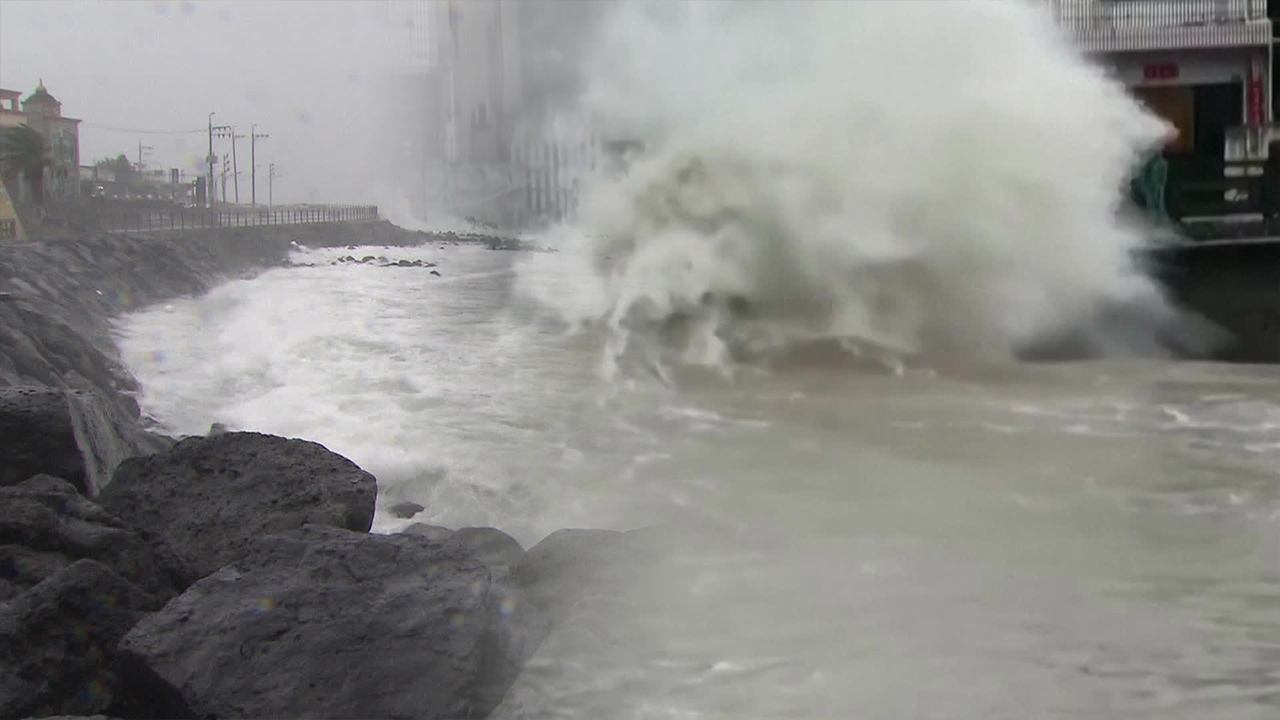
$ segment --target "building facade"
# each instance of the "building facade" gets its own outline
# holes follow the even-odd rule
[[[20,109],[21,92],[0,88],[0,128],[16,126],[26,122],[25,114]]]
[[[448,208],[449,214],[502,225],[514,224],[522,212],[519,201],[520,175],[512,150],[515,128],[521,109],[522,94],[520,4],[498,0],[435,0],[429,22],[434,61],[440,73],[439,102],[443,123],[443,157],[433,190],[438,203]]]
[[[45,138],[49,153],[50,165],[46,170],[44,181],[45,198],[54,199],[71,199],[79,196],[79,172],[80,160],[79,119],[63,116],[61,103],[49,93],[41,81],[34,91],[19,103],[20,92],[0,89],[0,127],[26,125],[39,133]],[[27,193],[29,189],[23,188],[20,192]],[[23,196],[20,200],[30,199]]]
[[[386,141],[381,149],[394,186],[404,197],[412,214],[419,217],[430,217],[438,211],[437,203],[429,191],[434,177],[444,160],[444,118],[442,113],[441,72],[433,56],[435,49],[430,33],[429,19],[433,11],[433,0],[387,0],[386,5],[392,62],[388,77],[387,95],[393,99],[390,116],[386,118]]]
[[[1133,95],[1175,127],[1176,135],[1162,153],[1168,162],[1169,212],[1177,217],[1261,212],[1267,191],[1263,186],[1269,160],[1273,121],[1273,33],[1267,0],[1053,0],[1057,20],[1081,47],[1133,91]]]
[[[614,4],[608,0],[391,0],[398,3],[407,55],[417,63],[412,85],[423,99],[408,115],[421,127],[422,146],[405,148],[424,169],[414,190],[425,206],[504,225],[527,225],[563,219],[572,214],[581,177],[602,162],[602,146],[586,123],[564,113],[581,87],[587,40],[593,26]],[[1169,162],[1170,208],[1179,215],[1257,212],[1264,192],[1257,186],[1270,156],[1273,120],[1272,24],[1267,0],[1048,0],[1059,23],[1077,44],[1178,131],[1163,153]]]
[[[564,218],[572,208],[578,174],[592,163],[594,141],[581,123],[573,122],[562,113],[575,97],[587,27],[609,3],[574,0],[388,0],[388,14],[399,60],[393,73],[401,108],[391,133],[400,138],[393,151],[399,186],[404,189],[416,214],[426,217],[443,214],[507,226],[528,225]]]

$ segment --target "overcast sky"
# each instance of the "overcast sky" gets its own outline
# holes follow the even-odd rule
[[[207,136],[202,131],[212,110],[215,123],[235,124],[238,134],[248,135],[252,123],[271,138],[258,141],[259,200],[265,196],[267,163],[275,162],[281,174],[276,190],[276,201],[378,201],[377,181],[385,176],[371,147],[388,112],[394,112],[395,101],[381,83],[392,43],[384,0],[246,0],[230,1],[164,0],[3,0],[0,4],[0,87],[31,93],[41,78],[68,116],[81,118],[81,164],[125,153],[136,163],[139,142],[155,147],[143,159],[150,167],[177,167],[194,172],[207,149]],[[248,200],[248,138],[238,142],[242,200]],[[230,146],[220,141],[216,153],[230,152]]]

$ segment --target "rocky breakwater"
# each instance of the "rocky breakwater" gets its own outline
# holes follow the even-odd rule
[[[221,281],[286,264],[291,250],[299,246],[417,245],[437,239],[427,234],[404,230],[385,222],[361,222],[240,228],[131,235],[107,233],[40,243],[2,245],[0,255],[0,439],[8,451],[0,460],[0,485],[13,485],[42,472],[63,478],[92,497],[123,458],[162,451],[171,441],[140,428],[140,411],[132,396],[138,385],[120,361],[112,336],[112,321],[120,314],[176,297],[203,293]]]
[[[398,535],[369,534],[377,491],[376,478],[316,443],[238,431],[184,439],[162,453],[124,460],[95,501],[63,479],[41,474],[0,490],[0,717],[104,714],[122,718],[314,717],[431,718],[540,717],[546,710],[547,677],[574,671],[564,658],[587,631],[594,651],[624,663],[623,646],[599,629],[634,611],[634,591],[646,574],[684,544],[669,528],[632,531],[562,530],[527,550],[498,529],[415,526]]]
[[[641,670],[607,626],[635,613],[636,588],[674,553],[651,531],[562,530],[526,550],[499,529],[416,526],[399,535],[371,535],[378,481],[351,462],[315,443],[246,432],[222,432],[175,441],[140,428],[133,381],[117,360],[110,332],[114,315],[175,296],[202,292],[224,278],[285,263],[293,245],[414,244],[437,239],[375,223],[355,228],[328,226],[244,229],[167,236],[100,236],[67,243],[8,247],[0,263],[0,661],[0,719],[99,714],[119,718],[350,717],[442,718],[544,717],[580,673],[582,657],[599,657],[599,667]],[[424,509],[415,504],[395,509],[413,516]]]

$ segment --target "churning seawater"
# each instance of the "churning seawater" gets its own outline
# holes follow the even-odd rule
[[[1159,141],[1164,128],[1058,35],[1038,2],[914,2],[624,2],[601,30],[580,110],[603,135],[637,140],[642,152],[607,173],[583,177],[577,219],[538,238],[562,252],[526,255],[462,246],[300,252],[314,266],[277,269],[125,318],[120,346],[143,386],[142,408],[171,433],[204,433],[212,423],[318,440],[379,477],[378,532],[404,526],[385,509],[404,499],[427,507],[414,521],[502,527],[527,545],[559,527],[630,528],[692,518],[734,533],[732,543],[649,589],[667,598],[662,622],[635,636],[624,659],[585,655],[548,690],[539,718],[865,718],[877,720],[1274,720],[1280,705],[1280,370],[1138,359],[1032,366],[1008,360],[1021,344],[1083,324],[1110,306],[1141,307],[1134,319],[1172,316],[1130,260],[1145,232],[1119,220],[1119,188],[1136,159]],[[438,261],[440,278],[423,269],[328,264],[345,253]],[[1134,323],[1102,345],[1117,350],[1148,329]],[[834,349],[846,337],[875,354],[860,359]],[[770,362],[734,364],[747,351]]]
[[[787,542],[777,550],[731,561],[672,593],[691,593],[684,626],[635,661],[650,682],[591,680],[613,717],[1122,718],[1274,718],[1280,707],[1280,377],[1275,369],[1147,361],[893,371],[873,364],[832,363],[829,355],[772,370],[681,376],[676,385],[606,380],[599,371],[602,340],[531,319],[512,289],[521,255],[466,246],[310,251],[298,257],[317,266],[281,269],[129,316],[120,330],[125,357],[145,388],[142,407],[169,432],[200,434],[213,422],[318,441],[378,475],[381,495],[377,531],[393,531],[408,522],[385,514],[386,506],[407,498],[428,508],[415,522],[503,527],[527,545],[559,527],[633,528],[692,516]],[[423,269],[326,264],[344,253],[436,261],[442,277]]]

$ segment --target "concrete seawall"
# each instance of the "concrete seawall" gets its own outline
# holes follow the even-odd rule
[[[137,234],[102,234],[57,241],[0,246],[0,386],[37,385],[98,392],[116,409],[136,419],[139,410],[129,394],[138,386],[119,360],[111,335],[112,320],[119,315],[166,299],[203,293],[221,282],[285,263],[294,242],[313,247],[368,245],[417,245],[427,236],[398,228],[384,221],[354,222]]]
[[[1173,300],[1185,308],[1203,316],[1225,331],[1227,336],[1207,359],[1246,363],[1280,363],[1280,238],[1200,243],[1161,249],[1150,254],[1151,269],[1167,288]]]

